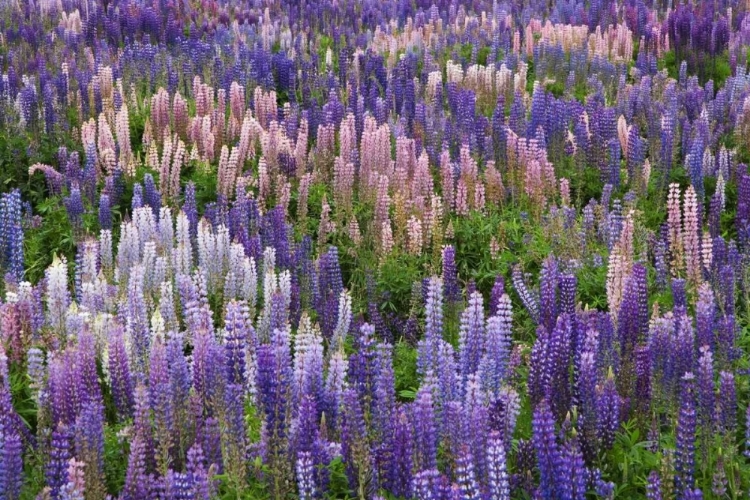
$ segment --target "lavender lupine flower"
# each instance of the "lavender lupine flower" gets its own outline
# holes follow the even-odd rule
[[[487,449],[488,473],[487,493],[492,500],[508,500],[510,497],[510,489],[505,450],[502,437],[500,433],[494,431],[490,433]]]
[[[456,304],[460,299],[460,291],[458,281],[458,277],[455,259],[455,250],[453,246],[449,245],[444,248],[442,253],[443,261],[443,273],[442,277],[445,301],[449,304]]]
[[[486,350],[481,360],[478,371],[483,388],[492,395],[496,396],[502,383],[506,377],[507,365],[510,354],[511,342],[511,323],[512,325],[510,297],[504,293],[498,304],[498,315],[488,318],[487,323]]]
[[[512,274],[512,279],[514,287],[527,311],[533,320],[539,325],[540,320],[539,306],[537,299],[528,288],[524,280],[521,270],[519,266],[514,266]]]
[[[347,386],[346,377],[346,373],[348,369],[348,363],[343,352],[340,350],[332,353],[328,362],[328,368],[325,386],[325,402],[326,412],[329,417],[332,428],[338,428],[339,417],[343,402],[343,394]]]
[[[227,304],[224,321],[226,325],[224,329],[227,370],[227,381],[231,384],[235,384],[244,385],[246,382],[245,378],[246,370],[245,354],[248,340],[248,312],[247,307],[240,303],[233,301]]]
[[[24,237],[22,224],[21,195],[19,189],[14,189],[13,191],[0,195],[0,268],[11,274],[16,280],[20,280],[23,274],[24,257],[23,250],[23,241]]]
[[[715,422],[713,421],[716,404],[714,390],[714,376],[713,357],[709,347],[705,345],[699,349],[700,353],[697,369],[697,405],[698,423],[705,432],[710,432]]]
[[[469,299],[469,303],[467,309],[461,314],[461,324],[459,336],[459,351],[461,367],[461,373],[465,383],[467,377],[473,374],[477,371],[486,342],[484,321],[483,302],[481,294],[475,291]]]
[[[695,387],[695,376],[688,371],[682,378],[682,384],[681,402],[676,431],[676,465],[675,486],[679,496],[693,491],[694,482],[695,460],[696,418]]]
[[[475,475],[473,463],[473,456],[468,446],[464,446],[457,457],[455,470],[456,480],[460,494],[460,498],[466,500],[480,500],[482,497],[479,489],[479,485]]]
[[[47,322],[59,336],[65,332],[65,323],[66,313],[71,301],[67,283],[67,266],[64,258],[60,259],[55,258],[52,264],[46,271],[47,292],[45,297],[47,309]]]
[[[300,500],[312,500],[317,497],[318,492],[314,478],[314,466],[309,452],[299,452],[296,464],[296,473],[299,495]]]
[[[439,278],[434,277],[429,280],[427,294],[427,299],[425,305],[425,330],[423,339],[419,343],[418,349],[417,368],[419,373],[423,376],[429,371],[437,373],[438,352],[443,333],[443,284]]]

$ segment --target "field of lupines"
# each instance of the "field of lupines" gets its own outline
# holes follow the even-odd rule
[[[0,458],[0,499],[415,499],[420,500],[741,499],[750,493],[750,5],[744,0],[104,0],[0,0]]]

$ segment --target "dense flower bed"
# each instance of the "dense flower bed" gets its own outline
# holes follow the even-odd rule
[[[750,488],[750,343],[747,332],[750,315],[750,17],[746,1],[548,0],[276,0],[7,0],[0,3],[0,319],[0,499],[332,498],[451,500],[634,498],[662,499],[745,498]]]

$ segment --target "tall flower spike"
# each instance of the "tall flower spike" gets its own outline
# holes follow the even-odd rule
[[[695,390],[694,375],[688,371],[682,379],[681,402],[676,431],[676,445],[675,486],[679,496],[693,491],[694,483],[695,461],[696,417]]]

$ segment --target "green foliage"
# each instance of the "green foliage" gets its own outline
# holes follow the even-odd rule
[[[35,213],[41,217],[41,227],[26,231],[24,243],[25,260],[26,264],[25,279],[35,283],[43,277],[46,269],[52,262],[53,257],[57,255],[66,256],[71,264],[75,253],[75,241],[72,228],[68,219],[67,213],[59,197],[53,197],[40,201],[35,208]]]

